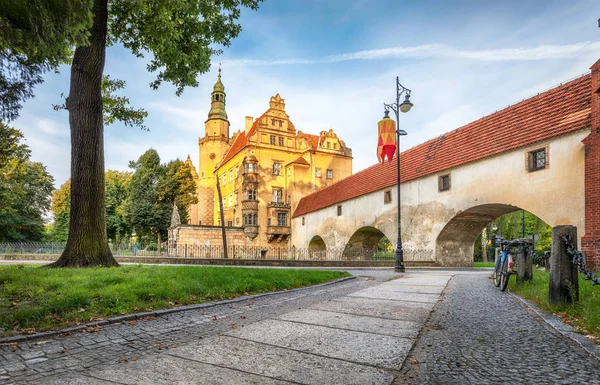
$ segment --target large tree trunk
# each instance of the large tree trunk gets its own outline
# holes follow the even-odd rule
[[[63,267],[118,266],[108,245],[106,225],[104,167],[103,122],[101,84],[105,61],[105,52],[107,29],[107,0],[94,0],[94,17],[89,46],[76,48],[71,69],[70,92],[66,105],[69,112],[69,119],[71,134],[71,202],[69,232],[66,248],[58,260],[49,267]]]

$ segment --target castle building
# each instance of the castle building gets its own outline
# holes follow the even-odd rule
[[[197,185],[198,204],[190,207],[188,225],[198,226],[196,240],[201,243],[201,227],[221,225],[218,187],[220,188],[225,225],[237,234],[243,229],[245,245],[276,246],[287,246],[291,232],[291,216],[301,198],[352,175],[352,150],[331,130],[321,131],[319,135],[306,134],[296,129],[285,110],[285,100],[278,94],[270,98],[268,110],[258,118],[246,117],[244,130],[237,131],[230,137],[230,124],[226,111],[226,95],[219,68],[219,75],[211,96],[211,107],[205,125],[205,135],[198,140],[199,151],[198,168],[194,168],[189,155],[186,162],[191,165]]]

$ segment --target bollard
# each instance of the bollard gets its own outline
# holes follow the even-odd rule
[[[516,257],[517,271],[517,282],[519,283],[532,280],[533,263],[532,256],[525,252],[525,248],[521,246],[518,249]],[[522,239],[521,241],[528,242],[529,240]]]
[[[577,228],[573,226],[557,226],[552,229],[552,247],[550,263],[549,304],[553,305],[577,302],[579,298],[578,277],[578,272],[577,265],[573,264],[571,258],[566,251],[566,245],[562,237],[570,234],[576,241],[577,237]]]

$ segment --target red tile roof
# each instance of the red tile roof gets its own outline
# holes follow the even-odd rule
[[[401,181],[404,182],[509,151],[564,134],[590,127],[591,123],[591,75],[588,74],[480,119],[401,153]],[[296,217],[347,200],[397,184],[397,172],[396,161],[377,164],[350,176],[326,188],[301,199],[293,216]]]
[[[266,111],[262,116],[255,120],[252,126],[248,132],[248,135],[246,135],[246,131],[241,132],[237,137],[235,141],[231,146],[220,163],[218,167],[224,164],[238,153],[247,145],[248,139],[251,136],[256,132],[257,127],[259,123],[266,114]]]
[[[298,164],[310,166],[310,163],[303,158],[304,157],[300,157],[295,160],[291,162],[290,162],[286,165],[293,164]]]

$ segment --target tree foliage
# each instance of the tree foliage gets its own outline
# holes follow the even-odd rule
[[[57,69],[60,64],[67,63],[72,55],[72,46],[87,44],[92,19],[91,0],[26,0],[12,1],[0,0],[0,119],[9,121],[17,118],[23,101],[33,97],[33,88],[43,81],[42,76],[43,72]]]
[[[53,187],[53,179],[42,164],[30,160],[30,153],[26,145],[19,142],[24,138],[20,131],[0,123],[0,241],[10,242],[23,241],[38,241],[42,239],[44,232],[44,225],[43,216],[50,207],[50,197]]]
[[[159,156],[155,149],[149,149],[138,160],[130,163],[130,167],[134,170],[128,190],[128,195],[123,208],[126,221],[131,227],[135,227],[137,235],[143,240],[148,242],[153,240],[160,232],[162,239],[166,239],[167,232],[170,222],[173,204],[177,204],[182,222],[187,221],[187,211],[190,205],[198,202],[195,193],[195,184],[190,167],[178,159],[162,165]]]
[[[70,195],[71,193],[70,180],[67,181],[52,193],[52,203],[51,207],[54,217],[54,221],[50,236],[51,241],[58,242],[66,242],[68,237],[70,209]]]

